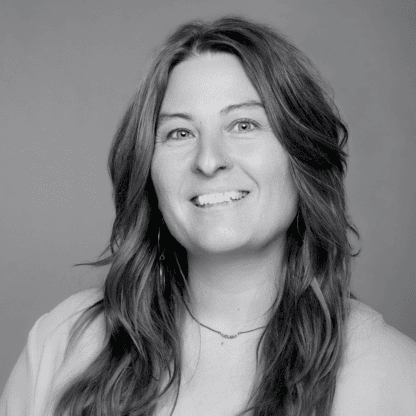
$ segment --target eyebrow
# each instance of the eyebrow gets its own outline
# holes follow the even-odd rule
[[[253,100],[236,104],[232,104],[220,110],[220,115],[226,115],[231,112],[243,108],[247,109],[252,108],[260,108],[264,110],[264,107],[262,103],[258,101]],[[160,113],[158,119],[157,125],[159,126],[165,122],[172,119],[177,118],[185,119],[192,122],[193,118],[189,113]]]

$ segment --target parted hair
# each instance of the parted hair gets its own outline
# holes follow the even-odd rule
[[[58,397],[54,409],[54,416],[137,416],[154,415],[157,403],[166,393],[175,398],[172,413],[178,398],[182,366],[180,336],[188,293],[186,251],[173,237],[164,224],[150,175],[158,116],[172,69],[183,60],[206,53],[227,53],[237,57],[262,101],[273,132],[288,154],[291,172],[298,194],[298,213],[287,231],[278,294],[271,308],[270,318],[258,342],[256,351],[257,369],[250,397],[239,415],[268,416],[284,415],[303,416],[310,415],[321,416],[330,415],[344,348],[343,332],[348,315],[350,292],[350,268],[353,252],[350,237],[359,235],[347,213],[344,183],[346,168],[348,131],[334,103],[330,89],[310,60],[283,35],[268,25],[232,14],[209,22],[197,20],[179,26],[155,54],[119,125],[111,146],[108,161],[116,213],[109,244],[101,256],[110,251],[107,257],[94,262],[76,264],[97,267],[111,265],[103,286],[103,298],[85,310],[72,329],[66,352],[67,359],[82,332],[94,319],[103,313],[105,325],[105,337],[99,354],[80,375],[69,381]],[[162,387],[163,376],[168,382]]]

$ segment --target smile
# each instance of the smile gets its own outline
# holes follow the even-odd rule
[[[202,195],[192,198],[192,203],[198,207],[208,207],[217,205],[222,204],[227,204],[236,201],[240,200],[247,196],[249,192],[247,191],[232,191],[228,192],[204,195]]]

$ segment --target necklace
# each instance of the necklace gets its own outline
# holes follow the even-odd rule
[[[247,331],[243,331],[239,332],[236,334],[232,335],[228,335],[221,332],[213,329],[205,325],[200,322],[193,316],[188,307],[186,303],[187,302],[184,302],[185,306],[189,313],[192,318],[200,325],[212,331],[217,333],[223,337],[223,338],[232,339],[238,337],[240,334],[252,332],[261,329],[266,327],[264,326]]]

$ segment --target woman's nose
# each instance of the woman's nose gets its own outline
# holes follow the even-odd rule
[[[213,137],[201,136],[199,139],[198,146],[193,165],[193,171],[202,173],[207,176],[213,176],[217,171],[226,169],[231,167],[231,161],[223,139],[219,134]]]

